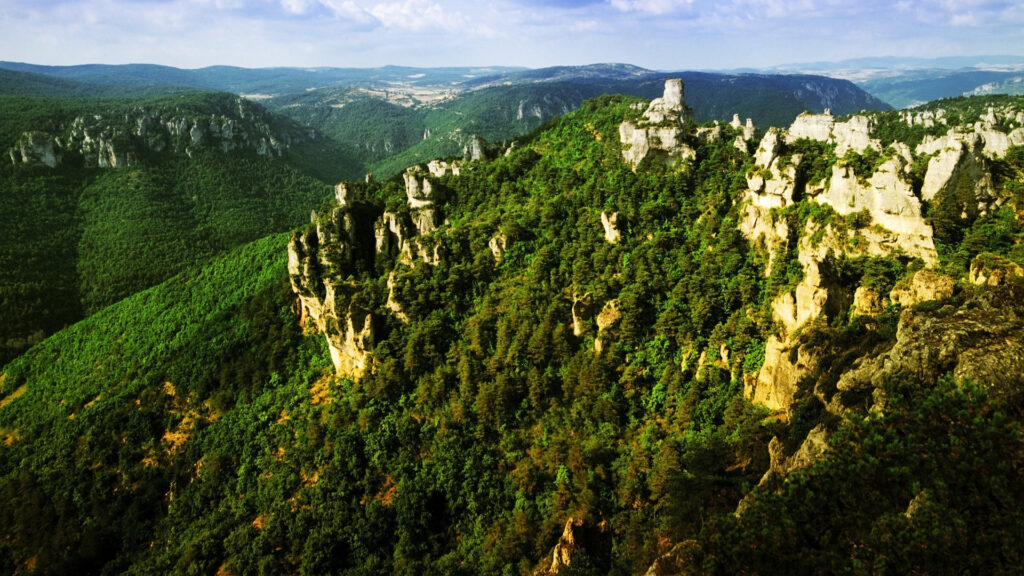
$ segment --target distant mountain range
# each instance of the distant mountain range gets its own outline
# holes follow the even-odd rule
[[[932,58],[881,57],[851,59],[835,62],[814,62],[782,65],[764,69],[742,69],[729,72],[788,74],[820,74],[853,81],[861,88],[896,108],[913,107],[936,99],[972,95],[999,94],[1024,94],[1024,56],[1004,55],[982,55]]]
[[[506,67],[420,68],[390,66],[379,68],[279,68],[251,69],[221,66],[190,70],[148,64],[55,66],[0,62],[0,93],[28,96],[102,97],[121,96],[149,96],[192,90],[232,91],[332,137],[364,170],[387,176],[410,164],[438,157],[462,155],[476,136],[496,143],[524,135],[553,118],[578,108],[586,99],[614,93],[650,98],[659,96],[666,77],[683,77],[687,96],[697,121],[731,120],[734,113],[761,126],[786,125],[804,110],[820,112],[829,107],[836,115],[889,107],[849,81],[817,75],[743,74],[655,71],[627,64],[601,64],[533,69]]]

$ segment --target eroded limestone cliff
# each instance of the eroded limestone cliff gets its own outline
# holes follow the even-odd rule
[[[437,179],[449,175],[459,175],[461,163],[432,162],[426,166],[413,166],[403,174],[406,197],[405,209],[398,211],[379,210],[362,199],[363,184],[342,183],[335,188],[335,205],[321,213],[313,212],[310,226],[294,233],[289,245],[288,266],[292,287],[300,300],[303,312],[326,338],[334,366],[339,375],[356,378],[372,367],[372,353],[376,332],[382,323],[381,306],[361,292],[354,277],[365,271],[389,270],[387,299],[383,309],[400,322],[409,322],[395,289],[396,274],[419,261],[434,266],[442,264],[444,252],[444,230],[443,201],[446,189]]]
[[[202,149],[214,149],[225,153],[235,150],[247,150],[263,156],[280,156],[293,144],[312,137],[308,130],[276,126],[268,113],[258,106],[241,98],[235,98],[232,104],[215,113],[205,112],[201,113],[186,109],[159,109],[135,108],[120,114],[95,114],[79,115],[69,122],[57,124],[45,131],[36,130],[24,133],[8,154],[13,164],[33,164],[56,168],[69,156],[81,156],[84,166],[116,169],[136,164],[140,155],[169,153],[191,155]]]

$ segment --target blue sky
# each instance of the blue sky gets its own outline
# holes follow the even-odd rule
[[[0,59],[50,64],[149,62],[191,68],[217,64],[247,66],[323,66],[366,67],[393,64],[417,66],[523,65],[532,67],[600,62],[626,62],[655,69],[697,69],[771,66],[786,63],[891,55],[923,57],[988,54],[1024,54],[1024,0],[561,0],[545,2],[538,0],[93,0],[0,0]]]

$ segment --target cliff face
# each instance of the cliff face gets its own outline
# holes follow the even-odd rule
[[[802,114],[788,130],[771,129],[763,138],[754,157],[755,169],[748,174],[745,215],[739,226],[748,239],[771,254],[789,249],[795,241],[803,278],[794,288],[779,295],[772,306],[773,318],[781,328],[768,340],[765,363],[748,393],[753,400],[775,410],[789,410],[799,381],[815,369],[817,358],[799,345],[796,336],[799,329],[821,317],[827,321],[846,316],[852,306],[860,312],[883,308],[883,296],[841,282],[830,262],[838,255],[848,258],[879,256],[921,260],[928,268],[938,263],[932,226],[925,217],[925,205],[967,190],[982,214],[997,208],[1007,199],[995,193],[990,159],[1006,154],[1005,140],[1012,141],[1019,128],[1006,135],[993,127],[1006,119],[991,109],[987,119],[968,127],[953,126],[944,137],[927,137],[915,150],[897,141],[885,146],[873,136],[872,117],[858,115],[839,123],[829,114]],[[778,210],[793,206],[805,198],[827,207],[840,216],[861,220],[856,226],[822,225],[809,221],[797,230]],[[813,182],[806,177],[809,158],[792,151],[803,140],[834,147],[835,159],[821,180]],[[857,174],[854,166],[846,162],[850,155],[878,158],[870,175]],[[922,275],[922,293],[943,293],[948,279]],[[907,306],[922,300],[894,293],[886,301]],[[909,114],[903,118],[909,124],[937,121],[934,113],[923,119]],[[917,185],[913,171],[915,163],[927,166]]]
[[[31,164],[57,167],[70,155],[80,156],[85,166],[115,169],[133,165],[142,154],[183,154],[191,156],[200,149],[218,150],[225,153],[235,150],[251,151],[262,156],[281,156],[292,144],[308,139],[311,135],[295,129],[284,129],[274,126],[267,112],[257,105],[236,97],[230,107],[225,106],[217,112],[198,112],[182,109],[152,111],[145,108],[136,108],[120,114],[96,114],[80,115],[67,122],[59,123],[51,132],[27,131],[7,153],[13,164]]]
[[[670,79],[666,81],[663,97],[652,100],[643,114],[643,120],[637,123],[625,122],[620,125],[619,132],[623,149],[622,153],[625,161],[635,169],[647,157],[654,157],[669,165],[695,157],[694,149],[686,142],[685,125],[693,120],[693,112],[685,105],[683,84],[681,79]]]
[[[361,200],[362,185],[342,183],[335,188],[335,205],[324,213],[313,212],[310,226],[294,233],[288,248],[288,268],[292,286],[302,305],[303,312],[326,337],[334,366],[339,375],[356,378],[372,367],[372,353],[375,333],[382,321],[380,307],[359,292],[358,285],[352,278],[368,271],[388,271],[388,295],[384,309],[400,322],[408,322],[394,290],[395,273],[418,262],[435,266],[443,263],[444,247],[440,237],[446,224],[443,213],[444,186],[439,179],[460,174],[461,163],[435,161],[426,166],[414,166],[403,174],[406,197],[406,209],[398,212],[380,210]]]

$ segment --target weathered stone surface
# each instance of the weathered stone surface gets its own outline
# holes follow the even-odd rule
[[[605,303],[597,317],[596,322],[599,331],[604,331],[609,329],[615,325],[621,318],[622,314],[619,309],[620,303],[618,299],[614,299]]]
[[[762,138],[754,157],[756,165],[765,168],[769,167],[774,159],[778,156],[781,145],[782,133],[778,128],[772,127],[765,134]]]
[[[619,213],[613,213],[609,214],[603,211],[601,212],[601,220],[604,231],[604,236],[606,241],[612,244],[618,243],[621,237],[621,231],[619,225]]]
[[[1015,278],[1024,277],[1024,267],[1006,259],[992,254],[981,254],[972,261],[970,269],[970,281],[974,284],[978,285],[997,286]]]
[[[827,451],[827,442],[832,435],[824,425],[818,423],[807,435],[795,453],[787,456],[782,443],[778,437],[773,437],[769,444],[770,465],[758,484],[763,486],[773,479],[782,479],[794,471],[809,467]]]
[[[449,162],[441,160],[433,160],[427,164],[427,169],[431,176],[439,178],[449,174],[456,176],[460,175],[463,162],[455,161]]]
[[[335,198],[339,207],[343,207],[347,206],[350,200],[350,192],[347,183],[343,182],[336,185],[335,190]]]
[[[676,544],[665,554],[656,559],[643,576],[697,576],[704,573],[700,561],[701,546],[694,540],[688,540]]]
[[[979,201],[984,204],[995,198],[996,194],[988,164],[982,153],[982,140],[976,133],[964,134],[951,130],[946,136],[920,145],[917,150],[918,154],[935,154],[929,162],[921,190],[921,199],[927,201],[944,194],[955,194],[959,187],[968,187]]]
[[[622,153],[626,162],[634,169],[648,156],[658,157],[666,166],[695,157],[695,152],[684,140],[683,124],[692,120],[692,112],[684,105],[682,81],[678,79],[667,79],[665,87],[664,95],[651,101],[644,113],[644,120],[635,125],[630,122],[624,122],[619,126],[620,140],[623,145]]]
[[[798,387],[799,381],[812,371],[818,360],[817,352],[809,347],[804,347],[787,339],[772,335],[766,340],[765,361],[758,375],[751,400],[774,411],[788,411]]]
[[[731,121],[729,125],[738,130],[741,130],[740,138],[745,142],[750,142],[756,137],[756,129],[751,118],[746,118],[745,123],[741,124],[739,114],[734,114],[732,121]]]
[[[307,135],[294,130],[272,128],[268,113],[257,106],[238,97],[234,109],[223,113],[206,114],[172,111],[155,114],[142,109],[132,109],[122,115],[108,116],[93,114],[80,116],[51,130],[47,139],[41,140],[37,132],[28,132],[22,138],[40,145],[26,148],[29,158],[38,158],[42,164],[52,167],[59,165],[62,155],[73,154],[83,157],[85,166],[115,169],[133,165],[141,152],[185,154],[190,157],[199,149],[213,149],[228,152],[234,150],[251,150],[260,155],[279,156],[293,144],[306,139]],[[21,159],[23,147],[17,146],[9,151],[12,161]],[[45,140],[53,140],[48,148]]]
[[[510,239],[506,234],[500,233],[489,240],[488,245],[493,255],[496,262],[500,262],[508,248],[510,243]]]
[[[901,175],[906,167],[903,159],[897,156],[883,163],[867,182],[861,183],[849,167],[838,164],[833,167],[829,185],[814,195],[816,201],[829,205],[840,214],[844,215],[867,210],[873,223],[897,235],[896,243],[908,256],[920,258],[930,265],[938,261],[931,227],[923,219],[921,202],[914,194],[910,184],[904,181]]]
[[[855,292],[851,312],[852,315],[866,316],[877,316],[885,311],[887,304],[887,300],[876,290],[868,286],[859,286]]]
[[[468,143],[464,148],[463,161],[477,161],[486,159],[486,144],[484,140],[478,136],[473,135]]]
[[[8,152],[13,164],[42,165],[53,168],[61,163],[62,155],[59,143],[49,134],[38,131],[31,131],[23,134],[15,146]]]
[[[543,562],[541,566],[533,572],[533,576],[552,576],[559,573],[559,571],[571,565],[574,557],[582,550],[586,550],[591,554],[600,554],[607,551],[610,547],[610,538],[608,532],[608,523],[604,521],[595,524],[587,522],[581,519],[570,517],[567,521],[559,540],[552,552],[551,562]]]
[[[854,115],[845,122],[838,122],[833,126],[832,137],[835,142],[837,156],[842,157],[849,151],[861,152],[867,149],[872,149],[880,152],[882,148],[880,141],[870,138],[871,120],[868,116]]]
[[[396,273],[393,269],[389,274],[387,281],[388,295],[386,306],[397,320],[408,325],[409,319],[401,303],[400,303],[395,295],[395,277]]]
[[[421,208],[433,205],[435,201],[439,201],[443,199],[440,190],[436,190],[429,177],[422,176],[420,167],[412,167],[403,174],[406,189],[407,201],[411,208]]]
[[[586,327],[586,322],[590,320],[593,314],[593,304],[591,294],[588,292],[581,296],[573,294],[573,303],[571,309],[573,332],[576,337],[580,337],[585,333]]]
[[[792,143],[799,139],[804,138],[825,142],[832,140],[832,131],[835,124],[835,120],[830,111],[826,109],[823,114],[815,114],[807,112],[801,113],[794,121],[790,127],[786,136],[787,143]]]
[[[895,286],[889,296],[890,300],[906,308],[926,301],[946,299],[953,295],[956,284],[953,279],[930,269],[924,269],[916,272],[911,276]]]
[[[880,142],[870,137],[871,120],[868,116],[856,115],[844,122],[836,122],[830,111],[826,110],[823,114],[804,113],[798,116],[787,132],[785,138],[786,142],[791,144],[797,140],[803,138],[836,144],[836,155],[841,157],[851,150],[860,152],[866,149],[883,150]]]
[[[862,390],[881,387],[887,379],[906,378],[913,382],[932,382],[948,373],[959,381],[967,379],[984,386],[997,395],[1018,398],[1024,393],[1024,283],[1013,283],[987,289],[958,307],[948,306],[936,311],[905,309],[901,315],[895,344],[885,353],[866,356],[857,361],[852,369],[841,375],[837,386],[841,390]]]

